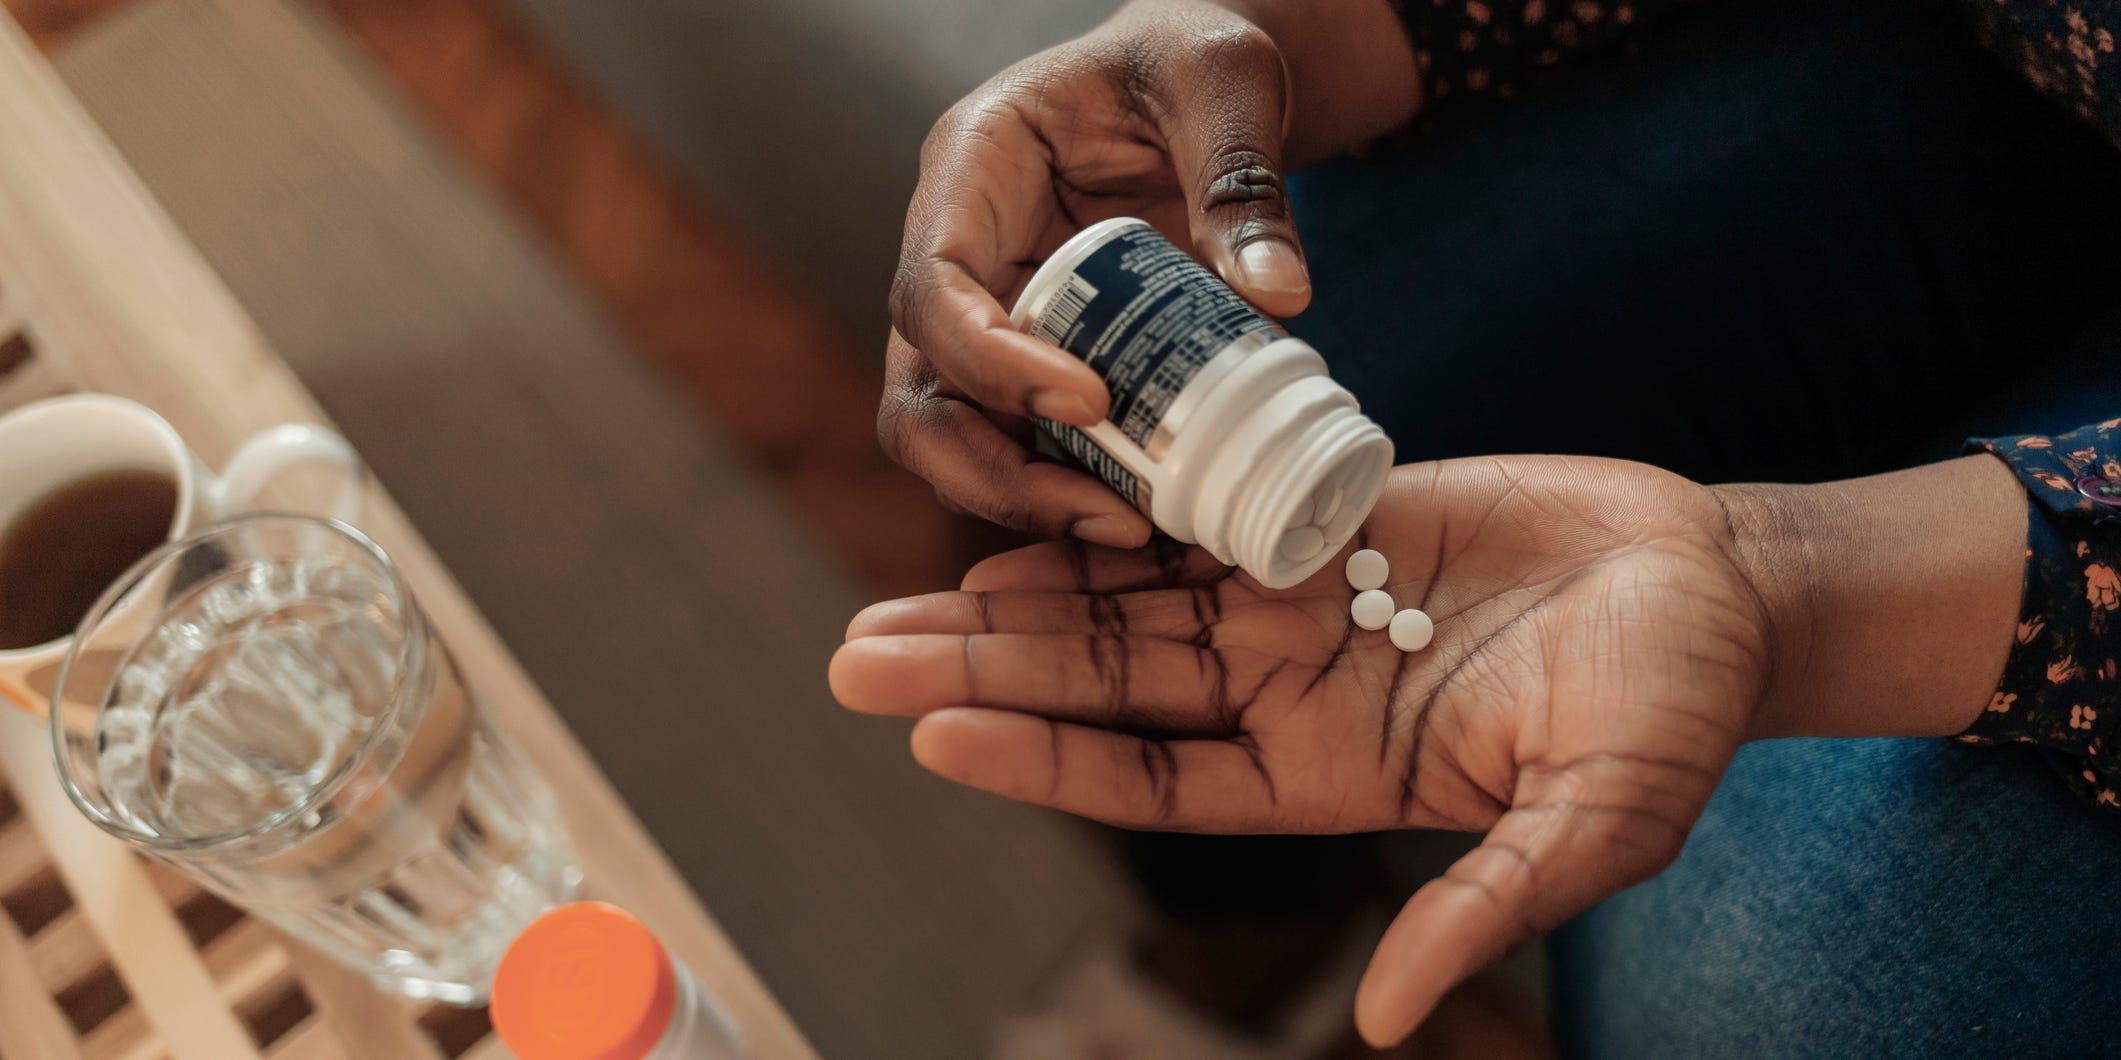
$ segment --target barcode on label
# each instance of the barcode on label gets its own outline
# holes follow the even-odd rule
[[[1096,288],[1079,275],[1071,275],[1061,289],[1055,293],[1032,327],[1032,335],[1055,345],[1064,345],[1069,333],[1088,304],[1098,293]]]

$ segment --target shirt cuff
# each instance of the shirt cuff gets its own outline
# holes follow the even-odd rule
[[[2008,463],[2029,492],[2027,559],[2019,623],[2002,678],[1985,712],[1958,738],[1969,743],[2027,743],[2040,748],[2071,788],[2083,797],[2107,808],[2121,808],[2121,747],[2115,746],[2121,711],[2121,565],[2121,418],[2058,435],[2024,435],[1970,440],[1968,451],[1987,451]]]

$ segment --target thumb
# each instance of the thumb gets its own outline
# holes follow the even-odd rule
[[[1278,48],[1264,31],[1246,23],[1222,30],[1175,60],[1172,103],[1159,122],[1188,204],[1193,242],[1225,281],[1269,315],[1294,316],[1308,304],[1311,288],[1284,182],[1282,153],[1289,96],[1289,77]]]
[[[1500,818],[1483,843],[1417,891],[1385,932],[1357,991],[1355,1021],[1364,1039],[1381,1049],[1405,1040],[1452,987],[1524,943],[1609,896],[1662,870],[1679,851],[1687,829],[1640,805],[1612,805],[1573,799],[1517,806]]]

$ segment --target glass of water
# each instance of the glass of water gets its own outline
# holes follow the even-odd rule
[[[226,522],[146,556],[106,592],[85,618],[60,675],[50,718],[60,777],[76,806],[103,829],[196,878],[229,899],[400,994],[464,1005],[484,1001],[495,965],[513,936],[542,910],[575,897],[581,878],[550,790],[500,737],[396,569],[375,543],[343,524],[290,515],[257,514]]]

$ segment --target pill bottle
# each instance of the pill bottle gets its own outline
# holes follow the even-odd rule
[[[1378,499],[1393,460],[1390,440],[1331,377],[1319,352],[1259,312],[1147,222],[1117,217],[1091,225],[1062,245],[1034,274],[1012,310],[1012,325],[1080,357],[1104,378],[1112,398],[1108,419],[1088,428],[1036,421],[1053,443],[1145,513],[1170,537],[1201,545],[1222,562],[1240,567],[1270,589],[1291,587],[1319,569],[1351,538]]]
[[[727,1014],[639,921],[621,909],[603,903],[577,902],[550,909],[524,929],[505,952],[495,973],[490,1010],[496,1033],[520,1060],[729,1060],[750,1056]]]

